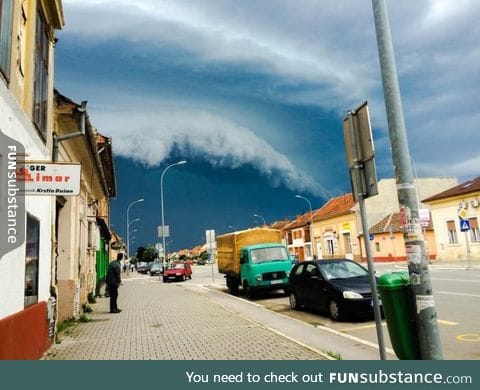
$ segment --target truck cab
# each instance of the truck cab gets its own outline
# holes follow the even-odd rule
[[[241,249],[240,254],[240,284],[246,292],[249,298],[253,296],[255,291],[262,290],[271,290],[282,289],[286,290],[288,287],[288,280],[291,267],[291,260],[285,246],[279,243],[272,243],[268,244],[259,244],[246,246]]]

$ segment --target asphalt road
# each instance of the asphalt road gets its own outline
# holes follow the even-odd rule
[[[444,358],[457,360],[480,360],[480,270],[430,269],[430,273],[438,316],[438,322]],[[377,338],[374,320],[364,320],[356,322],[336,322],[329,319],[327,315],[323,313],[291,310],[289,304],[287,296],[280,292],[273,292],[260,297],[254,302],[271,310],[317,326],[325,326],[343,334],[347,337],[352,336],[376,344]],[[214,285],[226,293],[226,288],[222,287],[225,279],[218,272],[209,265],[195,266],[193,280],[185,282],[208,285]],[[392,264],[382,264],[377,267],[377,275],[399,269]],[[387,348],[392,348],[385,322],[383,328]]]

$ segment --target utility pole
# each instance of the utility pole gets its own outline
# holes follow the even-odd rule
[[[443,359],[437,321],[437,316],[428,268],[428,260],[426,256],[425,242],[420,221],[417,199],[417,193],[414,183],[403,113],[390,29],[386,0],[372,0],[375,25],[387,116],[389,132],[392,150],[392,156],[397,188],[397,194],[401,211],[409,273],[414,302],[420,354],[423,360],[439,360]]]

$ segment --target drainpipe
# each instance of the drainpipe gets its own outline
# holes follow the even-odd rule
[[[80,131],[78,132],[61,136],[57,136],[55,132],[53,135],[53,150],[52,161],[54,162],[58,160],[59,142],[65,141],[74,138],[86,135],[86,109],[87,101],[82,101],[80,107],[77,107],[77,110],[80,114]]]

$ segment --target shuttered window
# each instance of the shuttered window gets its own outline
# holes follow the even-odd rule
[[[447,228],[448,234],[449,244],[457,244],[458,242],[457,232],[456,229],[455,225],[455,221],[451,220],[449,221],[447,221]]]
[[[470,228],[470,234],[471,242],[480,242],[480,232],[478,224],[478,220],[475,216],[475,218],[469,218]]]
[[[48,105],[49,55],[49,44],[48,27],[40,8],[37,13],[35,64],[34,94],[33,121],[40,133],[44,141],[46,141],[47,135],[47,109]]]
[[[11,51],[12,25],[12,8],[13,0],[0,0],[0,71],[7,80],[9,80],[10,68]]]

